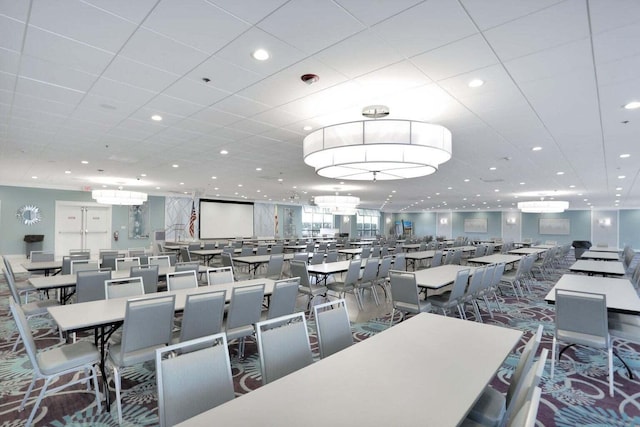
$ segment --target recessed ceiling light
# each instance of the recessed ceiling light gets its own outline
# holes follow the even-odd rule
[[[243,184],[238,184],[238,187],[243,187]]]
[[[259,193],[262,191],[259,189],[255,191],[258,193]]]
[[[452,187],[447,187],[448,190],[452,190]]]
[[[640,108],[640,101],[634,101],[630,102],[625,105],[624,106],[625,109],[635,109]]]
[[[476,88],[482,86],[484,83],[484,81],[480,79],[472,79],[468,84],[468,86],[472,88]]]
[[[160,190],[160,187],[155,187],[156,190]]]
[[[560,175],[564,175],[564,172],[563,171],[559,171],[555,174]]]
[[[283,182],[283,179],[282,178],[278,178],[278,182]]]
[[[520,182],[519,185],[525,185],[525,182]]]
[[[570,185],[569,188],[575,188],[575,185]]]
[[[629,158],[630,156],[630,154],[624,153],[626,154],[622,154],[618,157],[623,158]]]
[[[615,190],[618,191],[622,191],[623,188],[621,187],[616,187]]]
[[[214,187],[214,190],[217,191],[220,189],[218,187]]]
[[[172,164],[173,169],[174,168],[178,168],[180,166],[177,164]]]
[[[305,131],[311,131],[313,128],[312,127],[307,125],[308,126],[304,126],[303,129]]]
[[[38,177],[37,176],[33,176],[30,178],[34,179],[38,179]]]
[[[619,174],[618,179],[623,179],[627,177],[624,175],[620,175]]]
[[[269,59],[270,55],[269,52],[264,49],[259,49],[255,50],[251,55],[254,59],[261,61],[265,61],[265,60]]]
[[[184,185],[184,182],[180,182],[179,185]]]
[[[468,179],[464,179],[464,182],[468,182],[471,180],[467,178]]]
[[[71,171],[69,170],[65,170],[64,173],[67,174],[71,174]]]
[[[618,193],[614,195],[617,197],[621,197],[621,194]]]
[[[396,190],[392,190],[392,193],[396,193]]]
[[[148,175],[144,173],[143,173],[139,175],[142,177],[146,177]]]
[[[108,186],[104,184],[103,183],[102,188],[107,188]]]
[[[538,151],[542,150],[542,147],[538,146],[535,146],[534,148],[533,146],[531,150],[534,151]]]
[[[217,180],[217,176],[211,176],[211,179],[215,180],[216,178]]]
[[[262,171],[262,168],[258,167],[254,170],[258,171]]]
[[[81,163],[84,164],[88,164],[89,162],[85,160],[82,160]]]
[[[494,192],[498,192],[501,190],[498,189],[494,189]]]
[[[490,167],[489,170],[494,171],[498,169],[495,167]]]
[[[158,115],[152,115],[151,118],[154,121],[162,121],[162,116]]]
[[[220,153],[222,155],[227,155],[228,153],[228,151],[226,150],[221,150]]]

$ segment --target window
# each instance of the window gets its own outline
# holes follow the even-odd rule
[[[379,211],[373,210],[361,209],[357,209],[357,230],[358,236],[363,237],[375,237],[378,233],[379,227],[380,215]]]
[[[312,237],[319,236],[321,229],[330,229],[334,228],[334,223],[333,214],[330,213],[328,209],[310,206],[304,206],[302,213],[302,237]]]

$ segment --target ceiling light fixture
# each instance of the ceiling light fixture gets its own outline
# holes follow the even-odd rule
[[[151,118],[153,121],[161,121],[163,120],[162,116],[158,115],[152,115]]]
[[[99,202],[97,203],[115,205],[140,205],[147,201],[147,194],[141,192],[127,191],[121,189],[117,190],[92,190],[92,198]]]
[[[545,201],[543,197],[540,201],[530,201],[518,202],[517,206],[522,212],[527,213],[557,213],[564,212],[569,206],[569,201],[559,201],[553,200]]]
[[[634,101],[630,102],[625,105],[624,106],[625,109],[635,109],[640,108],[640,101]]]
[[[260,61],[264,61],[268,59],[269,59],[270,55],[269,52],[264,49],[258,49],[251,53],[253,58]]]
[[[484,81],[480,79],[472,79],[468,84],[469,87],[472,88],[476,88],[482,86],[484,83]]]
[[[314,196],[314,203],[321,208],[329,209],[333,214],[342,215],[356,215],[356,207],[360,204],[360,198],[352,196],[330,195]]]
[[[413,178],[432,174],[438,170],[439,165],[451,159],[452,143],[451,132],[443,126],[414,121],[393,119],[389,120],[370,120],[351,122],[328,126],[314,131],[303,139],[303,155],[305,164],[315,168],[317,175],[329,178],[355,180],[389,180]]]

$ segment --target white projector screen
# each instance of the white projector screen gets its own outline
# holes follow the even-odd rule
[[[222,239],[240,237],[251,237],[254,233],[254,208],[253,203],[228,202],[200,199],[200,239]]]

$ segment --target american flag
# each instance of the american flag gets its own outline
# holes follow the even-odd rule
[[[195,208],[195,203],[196,202],[192,201],[192,208],[190,217],[189,222],[188,230],[191,237],[194,237],[195,229],[195,222],[197,218],[197,216]]]

